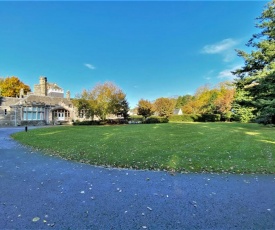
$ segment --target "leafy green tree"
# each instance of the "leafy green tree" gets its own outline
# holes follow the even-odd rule
[[[245,63],[243,67],[233,72],[238,78],[236,82],[237,97],[234,104],[234,110],[238,110],[238,114],[240,117],[243,110],[246,114],[247,112],[245,108],[252,113],[253,117],[260,118],[261,122],[266,123],[275,123],[275,79],[275,6],[275,0],[271,0],[265,7],[260,17],[257,18],[258,22],[255,26],[261,30],[261,32],[252,36],[247,45],[248,47],[252,47],[254,50],[249,53],[239,50],[237,50],[238,56],[242,57]]]
[[[126,112],[127,114],[129,109],[128,103],[126,99],[126,96],[120,88],[111,82],[106,82],[102,84],[97,84],[94,88],[89,91],[87,90],[83,90],[82,95],[78,96],[74,103],[78,109],[79,113],[85,113],[85,116],[93,119],[94,116],[98,116],[101,120],[105,121],[108,114],[116,114],[116,115],[120,114],[127,118]]]
[[[209,89],[211,88],[207,85],[201,87],[199,87],[196,92],[193,100],[195,101],[196,109],[197,113],[202,114],[211,114],[215,113],[216,108],[215,103],[216,98],[217,100],[218,94],[218,90],[216,89]]]
[[[95,102],[95,113],[102,121],[106,120],[106,116],[109,114],[116,114],[118,109],[117,105],[119,101],[125,99],[125,95],[120,88],[113,83],[111,82],[106,82],[103,84],[99,84],[94,87],[90,93],[90,100]]]
[[[83,117],[87,119],[94,119],[95,111],[95,105],[94,101],[90,98],[89,92],[85,90],[80,94],[82,95],[77,95],[75,99],[73,99],[73,103],[74,105],[78,110],[78,116]]]
[[[154,111],[154,107],[152,103],[151,102],[147,100],[141,99],[140,101],[139,99],[138,106],[138,115],[142,115],[145,119],[150,116],[153,115]]]
[[[185,105],[194,98],[192,97],[194,96],[192,96],[188,94],[187,95],[179,96],[177,99],[175,107],[177,108],[181,108]]]

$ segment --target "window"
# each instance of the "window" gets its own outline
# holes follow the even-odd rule
[[[23,110],[23,120],[44,120],[44,112],[42,107],[24,107]]]
[[[64,109],[58,109],[53,111],[53,116],[55,119],[62,120],[67,120],[70,116],[70,112]]]

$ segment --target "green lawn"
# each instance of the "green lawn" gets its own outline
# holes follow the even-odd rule
[[[164,124],[125,125],[111,126],[60,126],[30,130],[26,132],[17,133],[13,135],[14,139],[50,154],[54,154],[70,160],[78,161],[96,165],[142,169],[167,170],[181,172],[220,172],[243,173],[275,173],[275,161],[274,157],[275,149],[275,129],[256,124],[222,123],[170,123]]]

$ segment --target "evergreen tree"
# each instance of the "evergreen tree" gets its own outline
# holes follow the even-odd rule
[[[125,99],[124,99],[120,102],[120,106],[121,110],[120,108],[120,113],[126,121],[127,119],[128,121],[129,116],[129,112],[130,108],[127,100]]]
[[[234,111],[236,116],[240,118],[245,117],[249,119],[256,117],[259,122],[268,123],[275,123],[275,0],[273,0],[267,4],[260,17],[257,18],[258,22],[255,26],[261,30],[261,32],[252,36],[247,45],[248,47],[252,47],[254,50],[249,53],[239,50],[237,50],[238,55],[244,59],[245,63],[243,67],[233,72],[238,78],[236,81],[236,89],[237,91],[234,104]]]

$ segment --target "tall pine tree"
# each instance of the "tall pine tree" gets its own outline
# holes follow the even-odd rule
[[[256,18],[258,22],[255,26],[261,30],[261,32],[252,36],[247,45],[248,47],[252,47],[254,49],[249,53],[239,50],[237,50],[238,55],[244,59],[245,63],[243,67],[233,72],[237,77],[236,83],[236,96],[234,104],[234,111],[241,121],[248,121],[253,118],[255,118],[260,122],[267,124],[268,123],[275,123],[275,0],[271,0],[265,7],[260,17]]]

